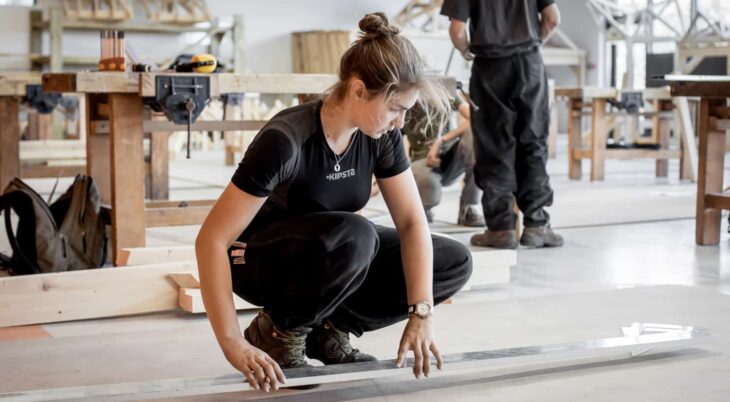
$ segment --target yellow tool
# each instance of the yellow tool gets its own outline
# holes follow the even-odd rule
[[[191,62],[193,71],[197,73],[210,73],[214,72],[217,66],[217,59],[213,55],[207,54],[198,54],[193,56]]]

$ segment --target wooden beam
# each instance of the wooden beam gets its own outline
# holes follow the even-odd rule
[[[624,160],[635,159],[669,159],[680,158],[682,152],[678,150],[660,150],[642,149],[606,149],[604,159],[620,159]],[[592,150],[581,149],[583,150],[579,150],[573,151],[573,157],[579,159],[591,159],[592,155]]]
[[[265,120],[245,120],[207,121],[199,120],[191,125],[191,131],[229,131],[252,130],[260,130],[268,122]],[[169,121],[144,121],[143,125],[145,132],[174,132],[187,131],[187,125],[179,125]]]
[[[144,219],[146,227],[176,226],[185,225],[192,225],[201,224],[211,209],[211,206],[190,206],[186,207],[156,208],[146,208],[144,211]]]
[[[50,72],[59,72],[63,70],[63,51],[62,47],[63,31],[63,15],[62,10],[58,7],[51,6],[48,10],[49,14],[49,25],[50,47]]]
[[[178,300],[179,306],[182,310],[190,313],[197,314],[206,312],[204,304],[203,305],[201,290],[198,288],[180,288]],[[260,308],[260,306],[256,306],[247,302],[236,295],[232,294],[235,310],[247,310]]]
[[[0,191],[4,191],[5,187],[16,177],[20,175],[19,143],[20,141],[20,131],[18,118],[19,114],[19,105],[17,99],[10,97],[0,97]]]
[[[99,118],[99,109],[101,105],[106,105],[108,96],[104,94],[86,94],[86,119],[87,137],[86,142],[87,148],[86,157],[87,175],[92,177],[98,186],[101,202],[104,204],[111,204],[111,177],[110,173],[111,169],[110,152],[109,135],[96,133],[93,126],[90,122]]]
[[[33,165],[21,164],[20,177],[25,178],[45,178],[68,177],[73,177],[79,174],[86,174],[86,164],[68,165],[51,165],[39,164]]]
[[[712,131],[713,119],[710,114],[711,107],[724,106],[726,99],[711,99],[703,98],[700,102],[698,117],[699,122],[698,171],[696,206],[696,244],[703,245],[718,244],[720,240],[721,216],[721,209],[706,206],[706,194],[722,193],[723,189],[725,135],[725,131]]]
[[[557,87],[555,91],[555,97],[578,98],[586,99],[595,98],[613,99],[618,97],[619,90],[612,88],[607,88],[587,86],[581,87]]]
[[[73,140],[41,140],[39,141],[21,141],[19,145],[20,159],[24,161],[41,161],[64,159],[86,159],[86,143]]]
[[[187,246],[152,247],[128,248],[122,248],[119,253],[116,262],[118,266],[131,266],[153,264],[177,262],[195,260],[195,251],[193,245]]]
[[[713,80],[705,81],[674,81],[671,83],[672,89],[672,96],[699,96],[705,98],[730,98],[730,78],[726,78],[726,81],[717,81]]]
[[[112,260],[116,260],[117,251],[122,248],[145,246],[144,179],[144,159],[142,121],[143,109],[142,101],[136,94],[109,94],[110,122],[110,132],[109,136],[111,160],[111,188],[112,244]]]
[[[730,194],[724,193],[726,194],[720,193],[713,193],[705,195],[705,204],[706,208],[712,208],[719,209],[730,210]]]
[[[214,199],[208,199],[206,200],[154,200],[145,202],[145,207],[149,209],[164,208],[182,208],[196,206],[204,206],[211,207],[215,204],[216,200]]]
[[[574,151],[582,148],[582,117],[573,115],[573,112],[580,111],[583,106],[582,98],[578,97],[572,97],[568,99],[568,170],[570,179],[577,180],[581,178],[582,174],[582,164],[581,159],[574,156]]]
[[[77,72],[75,73],[47,73],[42,75],[42,87],[45,92],[78,93],[139,93],[139,73],[121,72]]]
[[[72,320],[107,317],[175,310],[178,305],[178,289],[167,277],[169,273],[197,272],[197,265],[192,261],[166,264],[143,265],[133,267],[107,268],[0,278],[0,327],[67,321]]]
[[[153,200],[167,200],[169,196],[169,133],[156,130],[149,130],[144,127],[144,131],[149,133],[149,161],[150,173],[145,175],[149,181],[149,192],[145,197]],[[166,119],[165,115],[157,114],[151,115],[151,122],[160,121]]]
[[[594,97],[592,101],[592,122],[591,145],[591,168],[590,177],[591,181],[603,180],[605,176],[605,165],[606,145],[608,133],[608,127],[606,113],[606,99]]]
[[[674,108],[675,119],[675,128],[680,132],[681,145],[684,151],[683,156],[683,165],[688,165],[690,172],[690,178],[693,182],[697,180],[698,156],[697,144],[694,127],[692,121],[688,101],[686,97],[674,97],[675,109]]]

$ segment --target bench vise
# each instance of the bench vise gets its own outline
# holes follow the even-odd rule
[[[640,91],[622,91],[620,95],[620,100],[609,100],[609,103],[615,107],[620,110],[626,110],[628,114],[638,113],[643,106],[643,93]]]
[[[153,110],[165,113],[169,120],[181,125],[187,124],[187,158],[190,159],[191,135],[191,126],[197,119],[210,101],[210,77],[200,76],[172,75],[156,75],[155,80],[155,96],[144,99],[145,104],[149,105]]]
[[[42,90],[41,84],[28,84],[26,87],[26,94],[24,100],[28,105],[37,111],[42,114],[49,114],[56,108],[62,96],[60,93],[47,93]]]

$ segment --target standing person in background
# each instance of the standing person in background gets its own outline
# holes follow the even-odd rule
[[[554,0],[445,0],[440,13],[449,17],[451,22],[449,32],[453,44],[466,60],[473,60],[470,84],[470,96],[479,107],[479,111],[472,111],[471,122],[474,135],[476,160],[475,174],[477,184],[484,192],[481,202],[488,230],[472,237],[471,244],[478,246],[501,248],[516,248],[518,244],[515,233],[516,216],[513,210],[515,202],[524,215],[524,231],[519,243],[528,247],[561,247],[564,240],[549,227],[549,215],[544,208],[552,204],[553,194],[546,169],[549,122],[548,87],[539,45],[559,23],[559,12]],[[468,20],[471,42],[467,41],[466,26]]]
[[[482,193],[476,185],[473,174],[474,162],[473,140],[469,123],[469,106],[457,94],[452,104],[459,115],[457,127],[441,136],[443,128],[433,124],[428,124],[427,117],[417,105],[412,109],[402,130],[409,140],[410,148],[411,168],[415,178],[421,200],[429,223],[433,222],[433,208],[441,202],[442,188],[452,184],[464,173],[464,181],[460,199],[457,224],[470,227],[483,227],[485,223],[478,204]],[[445,144],[455,147],[446,151],[451,157],[447,160],[441,161],[440,156]]]

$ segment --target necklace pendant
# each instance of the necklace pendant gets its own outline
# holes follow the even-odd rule
[[[340,171],[340,167],[339,163],[336,163],[334,166],[334,170],[335,172],[339,172]]]

